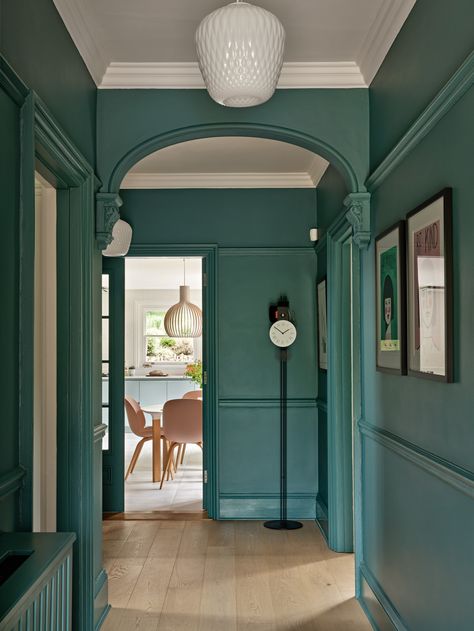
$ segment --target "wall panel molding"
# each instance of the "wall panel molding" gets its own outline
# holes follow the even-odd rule
[[[361,604],[373,627],[379,631],[408,631],[396,609],[387,595],[369,569],[365,564],[361,564],[359,570],[362,594],[360,600]]]
[[[377,427],[363,420],[359,420],[358,426],[363,436],[371,439],[377,442],[386,448],[415,464],[427,472],[435,476],[465,494],[474,499],[474,473],[457,465],[456,464],[418,446],[386,430]]]
[[[366,186],[368,190],[375,191],[383,182],[396,168],[432,130],[435,126],[466,93],[472,86],[474,82],[474,52],[472,52],[461,65],[430,103],[383,160],[367,179]]]
[[[315,251],[313,246],[304,246],[300,247],[219,247],[219,256],[275,256],[288,255],[292,256],[297,255],[306,255],[310,254],[315,256]]]
[[[219,407],[232,408],[280,408],[280,399],[276,398],[272,399],[242,399],[244,398],[226,399],[219,399]],[[317,403],[316,399],[308,398],[288,398],[287,403],[289,408],[317,408]]]
[[[26,470],[23,466],[19,466],[14,469],[3,475],[0,479],[0,502],[11,494],[21,489],[23,484],[23,480],[26,474]]]

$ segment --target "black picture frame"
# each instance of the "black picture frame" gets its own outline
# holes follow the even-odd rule
[[[452,188],[445,188],[418,206],[407,214],[406,246],[407,252],[407,299],[408,309],[407,316],[408,342],[407,347],[408,375],[449,383],[453,381],[453,239],[452,216]]]
[[[323,371],[328,371],[328,341],[327,318],[327,277],[323,276],[316,284],[317,307],[318,357],[318,368]],[[325,315],[324,323],[321,318],[321,310],[323,310]],[[324,304],[321,306],[321,294],[324,298]],[[321,352],[325,344],[326,353]]]
[[[403,220],[392,225],[377,236],[375,240],[375,282],[376,286],[375,295],[375,309],[376,321],[375,328],[376,346],[375,353],[376,369],[381,372],[398,375],[407,375],[407,313],[406,290],[406,228],[405,221]],[[390,324],[386,322],[385,302],[386,299],[390,301],[391,310],[395,301],[397,330],[392,340],[393,317]],[[386,327],[386,336],[390,325],[390,335],[388,340],[382,334],[382,312],[384,316],[384,323]],[[391,291],[387,292],[391,297],[385,296],[387,285]]]

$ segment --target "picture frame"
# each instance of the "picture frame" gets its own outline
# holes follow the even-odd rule
[[[318,348],[319,368],[322,370],[327,371],[328,367],[328,357],[327,318],[327,279],[325,277],[318,282],[317,285],[318,328]]]
[[[452,284],[453,262],[452,233],[452,188],[446,188],[441,191],[407,214],[407,264],[408,286],[408,374],[429,379],[446,382],[453,382],[453,293]]]
[[[383,231],[375,240],[376,312],[376,369],[382,372],[400,375],[407,375],[406,293],[406,230],[405,221],[400,221]]]

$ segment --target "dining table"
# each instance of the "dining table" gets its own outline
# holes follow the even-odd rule
[[[161,441],[161,431],[163,408],[163,404],[153,404],[141,407],[144,412],[152,416],[152,476],[153,482],[160,482],[161,480],[162,469],[167,458],[168,448],[166,440]]]

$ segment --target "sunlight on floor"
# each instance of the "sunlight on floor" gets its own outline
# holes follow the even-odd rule
[[[261,522],[220,522],[202,520],[198,521],[109,521],[104,523],[104,564],[109,576],[109,598],[112,609],[103,627],[104,631],[276,631],[367,631],[371,628],[354,596],[354,560],[352,554],[338,554],[329,550],[314,522],[305,522],[302,530],[290,532],[264,530]]]

